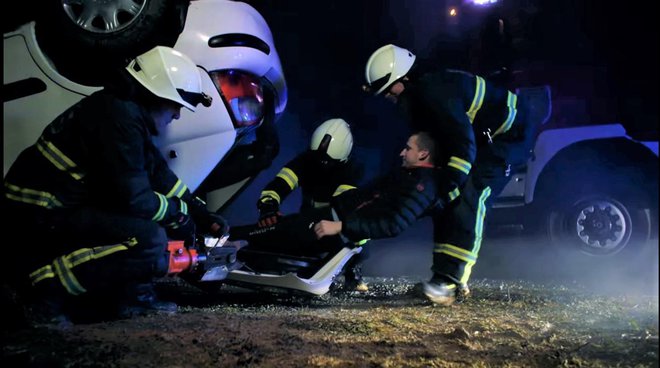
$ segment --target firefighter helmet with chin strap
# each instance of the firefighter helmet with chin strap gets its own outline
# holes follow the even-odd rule
[[[346,162],[351,152],[353,144],[353,137],[348,123],[344,120],[340,118],[335,118],[327,120],[317,127],[312,136],[310,146],[311,150],[327,154],[332,159],[342,162]]]
[[[410,70],[415,62],[416,56],[408,50],[391,44],[388,44],[380,48],[373,53],[368,60],[365,70],[365,76],[367,84],[367,88],[376,95],[380,94],[388,89],[394,83],[405,76]]]
[[[157,46],[132,60],[126,68],[132,77],[153,94],[161,98],[176,102],[194,112],[197,104],[201,103],[207,107],[211,105],[211,97],[203,93],[201,75],[197,65],[187,56],[169,47]]]

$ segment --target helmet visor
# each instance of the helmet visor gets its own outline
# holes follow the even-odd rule
[[[189,92],[182,89],[177,89],[178,93],[183,100],[196,107],[200,102],[204,107],[210,107],[212,103],[212,98],[204,93]]]
[[[391,74],[392,73],[389,73],[384,76],[372,82],[370,86],[370,90],[373,91],[378,91],[383,87],[386,85],[390,78]],[[387,93],[387,89],[383,89],[379,94]]]

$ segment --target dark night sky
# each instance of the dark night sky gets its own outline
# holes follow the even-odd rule
[[[326,2],[295,0],[273,0],[269,1],[247,1],[262,13],[271,27],[291,93],[312,100],[298,103],[294,96],[289,107],[298,111],[313,125],[327,115],[355,116],[360,122],[358,129],[372,130],[377,123],[364,116],[367,102],[358,89],[363,82],[364,65],[370,53],[383,44],[391,42],[410,49],[423,58],[440,55],[445,64],[478,73],[486,60],[474,53],[484,18],[490,14],[502,14],[513,26],[514,51],[513,69],[519,71],[516,87],[527,85],[550,84],[557,102],[552,122],[558,125],[593,124],[620,121],[633,131],[657,131],[658,32],[654,13],[638,5],[634,7],[615,2],[559,0],[534,1],[500,0],[499,6],[477,10],[464,6],[459,25],[448,24],[444,9],[460,0],[357,1],[341,0]]]
[[[438,56],[443,64],[481,74],[485,62],[478,50],[480,29],[488,15],[503,15],[509,22],[514,43],[512,69],[517,71],[514,87],[549,84],[553,92],[553,115],[547,126],[623,122],[630,132],[657,138],[657,67],[658,61],[657,24],[648,9],[634,9],[604,1],[540,0],[500,0],[498,7],[480,9],[464,8],[459,24],[451,24],[445,14],[447,5],[461,0],[377,0],[363,1],[339,0],[324,2],[300,0],[260,0],[247,2],[261,12],[271,28],[288,83],[289,97],[286,111],[278,123],[282,151],[271,168],[263,172],[232,207],[253,206],[261,186],[293,155],[305,148],[314,128],[328,117],[343,117],[351,124],[355,138],[354,154],[368,161],[368,175],[375,175],[399,164],[398,154],[407,135],[407,128],[399,121],[397,108],[382,99],[365,95],[359,88],[364,82],[364,66],[370,54],[383,44],[394,43],[413,50],[420,59]],[[255,220],[253,211],[239,211],[238,222]]]

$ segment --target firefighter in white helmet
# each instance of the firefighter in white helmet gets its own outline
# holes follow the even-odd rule
[[[332,198],[356,187],[363,174],[362,167],[350,156],[353,145],[353,137],[348,123],[340,118],[333,118],[325,121],[316,128],[311,137],[309,149],[299,154],[285,165],[279,172],[274,179],[265,186],[257,203],[257,208],[259,212],[259,227],[266,227],[274,225],[282,215],[280,208],[281,203],[295,190],[301,188],[302,195],[301,211],[312,208],[328,207]],[[362,280],[360,263],[366,258],[364,249],[358,256],[353,258],[353,263],[348,266],[345,275],[345,288],[360,291],[367,291],[368,287]]]
[[[65,307],[79,295],[114,295],[121,313],[176,309],[176,304],[157,301],[150,286],[152,278],[167,275],[169,257],[167,250],[168,239],[190,239],[196,232],[219,235],[227,231],[226,221],[218,216],[207,212],[203,202],[193,197],[187,187],[171,170],[151,139],[179,116],[181,107],[195,111],[198,105],[210,106],[212,100],[203,92],[200,70],[192,60],[172,48],[158,46],[136,57],[105,88],[86,97],[63,113],[47,126],[35,144],[24,150],[8,171],[4,184],[3,208],[11,212],[7,234],[12,245],[26,244],[25,237],[29,238],[29,256],[10,265],[12,283],[31,297],[43,312],[40,319],[65,322],[67,318]]]
[[[425,70],[410,50],[391,44],[377,49],[368,59],[365,71],[366,84],[364,89],[398,104],[407,113],[413,130],[429,131],[440,151],[434,162],[438,168],[437,189],[440,196],[433,219],[434,229],[433,277],[422,285],[425,296],[436,304],[451,305],[458,295],[468,294],[467,283],[473,266],[477,259],[483,236],[484,219],[492,198],[496,197],[506,183],[511,168],[525,163],[531,151],[534,131],[526,116],[526,103],[513,92],[494,84],[480,76],[463,71],[439,68]]]

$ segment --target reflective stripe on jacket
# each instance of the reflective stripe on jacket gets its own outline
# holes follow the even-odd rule
[[[154,122],[145,110],[133,102],[119,98],[103,90],[93,94],[67,110],[46,127],[37,142],[21,153],[5,177],[5,195],[6,199],[47,210],[85,206],[93,206],[152,220],[166,225],[174,221],[176,214],[184,211],[186,206],[179,198],[191,196],[189,190],[169,168],[152,140]]]

